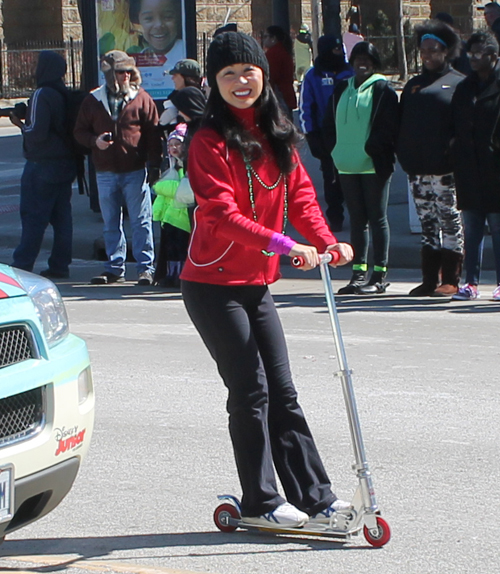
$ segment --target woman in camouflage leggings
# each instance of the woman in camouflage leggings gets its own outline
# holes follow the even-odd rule
[[[409,81],[404,88],[401,99],[401,121],[397,152],[398,158],[404,170],[408,173],[413,196],[422,227],[422,284],[410,291],[411,296],[451,296],[457,292],[462,268],[463,256],[463,233],[460,213],[457,209],[454,177],[450,149],[453,132],[453,125],[451,101],[456,85],[463,80],[464,76],[452,68],[451,63],[460,48],[460,38],[449,26],[437,20],[431,20],[416,28],[423,68],[422,73]]]

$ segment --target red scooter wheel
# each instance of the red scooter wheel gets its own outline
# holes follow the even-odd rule
[[[377,517],[377,534],[374,535],[368,528],[365,524],[364,529],[364,535],[366,539],[372,546],[377,547],[382,547],[389,542],[391,535],[391,531],[389,526],[387,522],[381,517]]]
[[[241,518],[239,513],[236,507],[232,504],[228,503],[225,503],[220,505],[215,509],[213,518],[216,526],[220,530],[227,533],[234,532],[238,527],[229,523],[229,519],[232,518],[238,520]]]

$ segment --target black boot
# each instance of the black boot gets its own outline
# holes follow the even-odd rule
[[[447,249],[441,249],[441,280],[442,284],[434,291],[433,296],[449,297],[457,293],[462,271],[463,257],[462,253]]]
[[[366,285],[362,286],[358,289],[358,294],[380,294],[385,292],[390,283],[386,282],[385,279],[388,272],[378,271],[373,271],[369,281]]]
[[[353,273],[349,283],[344,287],[340,288],[337,292],[339,294],[357,294],[359,288],[365,284],[366,280],[366,271],[353,271]]]
[[[410,296],[429,296],[433,294],[439,283],[439,273],[441,266],[441,251],[426,245],[421,248],[421,263],[423,280],[421,284],[413,289],[409,293]]]

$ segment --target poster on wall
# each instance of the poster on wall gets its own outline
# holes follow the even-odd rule
[[[165,99],[175,87],[168,72],[172,69],[177,61],[186,57],[186,20],[184,0],[97,0],[97,27],[99,56],[113,49],[125,51],[134,58],[142,76],[142,87],[155,99]]]

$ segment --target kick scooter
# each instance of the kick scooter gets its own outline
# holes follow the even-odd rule
[[[309,522],[299,528],[282,527],[278,525],[265,526],[248,524],[241,519],[241,509],[239,500],[231,495],[222,495],[217,497],[222,503],[214,511],[214,520],[217,527],[224,532],[232,532],[239,528],[281,534],[305,536],[318,536],[346,540],[358,535],[362,529],[368,543],[375,547],[383,547],[390,539],[391,533],[389,525],[380,515],[375,496],[371,475],[366,458],[351,376],[352,372],[348,368],[345,350],[342,338],[329,271],[329,264],[337,262],[340,256],[336,251],[320,255],[320,268],[333,334],[339,368],[337,375],[341,381],[355,458],[354,470],[359,482],[349,509],[333,513],[328,524],[320,524]],[[304,265],[304,260],[300,257],[294,257],[291,264],[298,268]]]

